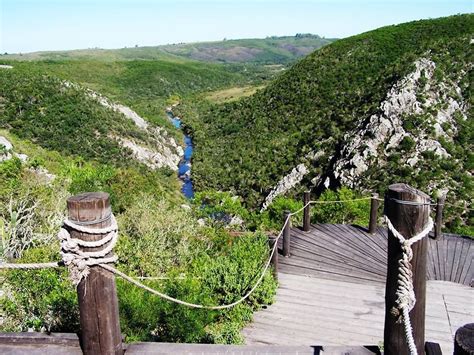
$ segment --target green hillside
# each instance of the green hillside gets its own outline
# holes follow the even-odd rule
[[[409,183],[433,194],[439,189],[449,188],[448,200],[463,205],[472,201],[473,182],[471,174],[473,168],[472,71],[473,53],[471,39],[474,32],[474,15],[460,15],[441,19],[419,21],[383,28],[338,41],[315,52],[297,63],[268,86],[251,97],[219,106],[201,109],[197,116],[188,106],[183,108],[186,121],[193,131],[196,147],[193,165],[193,176],[198,189],[210,188],[228,190],[240,195],[253,207],[259,207],[279,180],[299,164],[305,164],[309,171],[296,191],[309,187],[320,193],[326,186],[335,187],[343,185],[358,189],[382,191],[387,184],[400,181]],[[461,207],[458,211],[450,211],[451,225],[461,227],[473,213]],[[390,126],[388,136],[382,137],[379,127],[385,122]],[[370,143],[373,147],[365,147],[365,140]]]
[[[258,68],[244,70],[245,65],[227,65],[174,59],[157,61],[145,60],[109,62],[98,60],[1,61],[0,75],[0,261],[15,262],[36,262],[59,261],[61,257],[57,233],[64,217],[67,197],[86,191],[104,191],[110,194],[112,207],[120,227],[120,238],[115,250],[119,260],[117,267],[129,275],[163,278],[157,281],[145,281],[149,286],[190,302],[208,304],[232,303],[241,297],[260,275],[262,264],[268,256],[268,240],[264,234],[250,231],[236,241],[222,224],[214,225],[211,217],[202,214],[201,205],[185,199],[177,173],[183,134],[171,124],[165,113],[166,105],[183,97],[192,97],[195,93],[261,82],[271,71]],[[256,291],[236,308],[223,311],[194,310],[175,305],[122,282],[117,282],[122,330],[127,341],[145,341],[239,343],[243,341],[239,331],[250,319],[253,311],[272,301],[276,285],[271,272],[267,272]],[[55,332],[79,332],[79,320],[76,291],[69,279],[67,269],[49,269],[36,271],[0,271],[0,331],[45,330]],[[128,105],[143,117],[145,124],[140,126],[113,108],[116,103]],[[139,148],[150,158],[143,161],[130,146]],[[228,277],[238,269],[241,278]],[[244,226],[233,226],[238,230],[244,230]]]
[[[134,60],[164,60],[179,61],[185,59],[190,59],[208,62],[248,63],[271,64],[284,64],[289,63],[335,40],[323,38],[317,35],[305,34],[297,34],[296,36],[272,37],[261,39],[243,39],[190,43],[174,44],[151,47],[139,47],[115,49],[111,50],[97,49],[72,50],[68,51],[49,51],[18,54],[2,55],[3,59],[28,60],[68,60],[72,59],[113,61]]]

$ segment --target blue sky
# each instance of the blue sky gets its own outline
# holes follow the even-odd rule
[[[29,52],[33,51],[90,48],[113,48],[211,40],[264,37],[272,35],[293,35],[297,33],[313,33],[328,37],[345,37],[386,25],[426,18],[432,18],[473,11],[473,0],[362,0],[358,1],[342,0],[239,0],[174,0],[0,0],[0,53]]]

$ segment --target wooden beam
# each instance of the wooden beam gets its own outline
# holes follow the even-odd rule
[[[92,266],[88,276],[79,283],[77,290],[80,314],[81,336],[81,343],[84,354],[88,355],[105,354],[123,354],[121,334],[120,330],[118,301],[114,274],[98,266]],[[97,193],[85,193],[70,197],[67,201],[69,219],[79,224],[86,223],[89,228],[103,228],[111,225],[111,209],[109,195],[98,191]],[[70,233],[73,238],[81,239],[87,241],[96,241],[101,239],[105,236],[101,234],[91,234],[81,233],[71,229]],[[93,248],[82,248],[86,251],[98,251],[104,249],[107,245]],[[113,252],[106,256],[112,256]]]
[[[429,217],[429,196],[405,184],[394,184],[389,186],[385,196],[385,213],[396,230],[406,239],[412,238],[425,228]],[[405,355],[409,354],[403,323],[398,321],[401,314],[394,314],[393,310],[397,310],[396,293],[398,287],[399,267],[399,261],[403,255],[400,241],[388,230],[388,254],[385,305],[384,348],[386,355]],[[425,312],[426,290],[426,260],[428,241],[426,237],[412,246],[413,253],[412,266],[414,291],[416,298],[416,304],[410,313],[410,317],[416,347],[419,354],[424,353],[425,339]]]
[[[283,224],[288,218],[288,223],[286,223],[286,224],[283,231],[283,256],[288,257],[290,256],[290,240],[291,222],[290,211],[285,211],[283,217]]]
[[[470,355],[474,354],[474,323],[465,324],[465,325],[457,330],[455,335],[454,350],[454,355]]]
[[[273,270],[273,275],[276,281],[277,279],[278,281],[278,247],[276,247],[276,249],[273,254],[271,259],[271,263]],[[269,238],[269,245],[270,253],[272,253],[274,247],[277,242],[276,236],[270,235]]]
[[[428,355],[443,355],[440,345],[438,343],[430,342],[426,342],[425,347],[425,354]]]
[[[304,192],[303,205],[305,206],[304,210],[303,221],[303,231],[308,232],[310,229],[310,222],[311,224],[310,217],[310,204],[309,206],[310,198],[310,191],[306,191]]]
[[[438,240],[442,237],[442,233],[443,213],[444,205],[446,198],[446,194],[444,193],[437,198],[436,214],[435,221],[435,226],[434,239]]]
[[[379,195],[375,193],[373,195],[372,193],[371,203],[370,214],[369,229],[369,233],[372,234],[376,233],[378,214],[379,200]]]

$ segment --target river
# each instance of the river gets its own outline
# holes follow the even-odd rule
[[[193,184],[191,176],[191,160],[193,152],[193,147],[192,138],[184,133],[184,140],[185,144],[184,155],[178,166],[178,175],[179,179],[183,182],[182,188],[182,192],[186,198],[190,199],[194,198],[194,191]],[[181,129],[181,119],[178,117],[173,115],[172,111],[167,111],[168,116],[176,128]]]

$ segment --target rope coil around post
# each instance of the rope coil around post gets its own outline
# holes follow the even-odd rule
[[[427,224],[423,230],[418,234],[408,240],[396,230],[387,216],[384,216],[388,228],[399,241],[402,249],[402,257],[399,261],[398,287],[396,293],[397,298],[396,301],[398,308],[392,309],[392,314],[396,316],[400,316],[399,320],[403,322],[407,344],[411,355],[418,355],[413,335],[413,329],[410,320],[409,313],[413,308],[416,302],[413,283],[413,275],[411,263],[413,256],[412,245],[427,236],[432,229],[434,224],[432,218],[429,217]]]
[[[118,226],[115,218],[112,213],[110,216],[111,224],[109,227],[101,228],[92,228],[88,226],[90,224],[82,224],[66,219],[63,226],[58,233],[58,237],[61,243],[61,254],[63,262],[69,269],[71,281],[77,286],[83,278],[88,276],[90,266],[112,263],[117,262],[117,256],[106,257],[114,248],[118,239]],[[72,238],[68,229],[73,230],[78,232],[90,234],[103,234],[105,237],[97,241],[85,241],[76,238]],[[81,247],[90,248],[100,247],[108,243],[108,245],[103,249],[99,251],[92,251],[88,252],[81,250]]]

